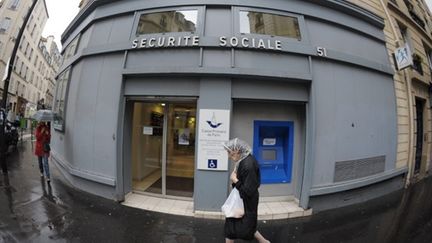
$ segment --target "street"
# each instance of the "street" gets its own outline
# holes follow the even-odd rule
[[[223,221],[168,215],[126,207],[116,202],[95,196],[72,188],[62,177],[55,165],[51,163],[52,181],[50,186],[40,177],[36,158],[32,153],[32,143],[28,140],[18,146],[18,150],[12,153],[8,159],[9,176],[0,175],[0,242],[172,242],[224,242],[223,233]],[[257,229],[272,242],[359,242],[365,243],[382,242],[421,242],[428,243],[432,242],[432,177],[410,187],[406,190],[393,193],[381,198],[353,206],[319,213],[309,217],[272,221],[260,221]]]

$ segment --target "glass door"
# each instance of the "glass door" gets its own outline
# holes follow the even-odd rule
[[[180,104],[176,104],[170,104],[168,108],[167,145],[166,184],[166,191],[167,195],[187,197],[193,197],[194,175],[195,147],[196,110],[196,104],[186,103]]]
[[[184,197],[193,197],[195,150],[196,108],[196,104],[191,102],[165,102],[155,103],[135,102],[133,111],[132,128],[132,180],[133,190],[171,196]]]
[[[137,102],[134,104],[132,126],[132,146],[131,150],[132,154],[132,186],[134,190],[162,194],[162,167],[163,163],[162,158],[163,133],[164,113],[164,106],[159,103],[143,103]]]

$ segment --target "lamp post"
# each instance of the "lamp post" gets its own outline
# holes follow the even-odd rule
[[[25,18],[17,36],[13,50],[5,71],[4,87],[3,88],[2,101],[0,105],[0,108],[3,108],[4,114],[6,111],[6,106],[9,86],[9,82],[13,68],[13,67],[19,44],[30,17],[38,1],[39,0],[34,0]],[[5,132],[6,116],[4,116],[0,123],[0,165],[3,173],[7,175],[7,171],[6,153],[7,148],[5,136]]]

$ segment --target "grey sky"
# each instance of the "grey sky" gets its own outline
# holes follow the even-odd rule
[[[79,11],[78,7],[80,0],[44,0],[46,1],[49,17],[43,32],[42,35],[45,37],[49,35],[54,35],[57,43],[60,49],[61,49],[60,39],[63,32]]]
[[[429,8],[430,10],[432,6],[432,0],[425,0]]]

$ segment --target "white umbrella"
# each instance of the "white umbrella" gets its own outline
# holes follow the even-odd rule
[[[32,117],[33,119],[38,121],[40,122],[44,122],[53,121],[55,116],[55,114],[50,110],[38,110]]]

